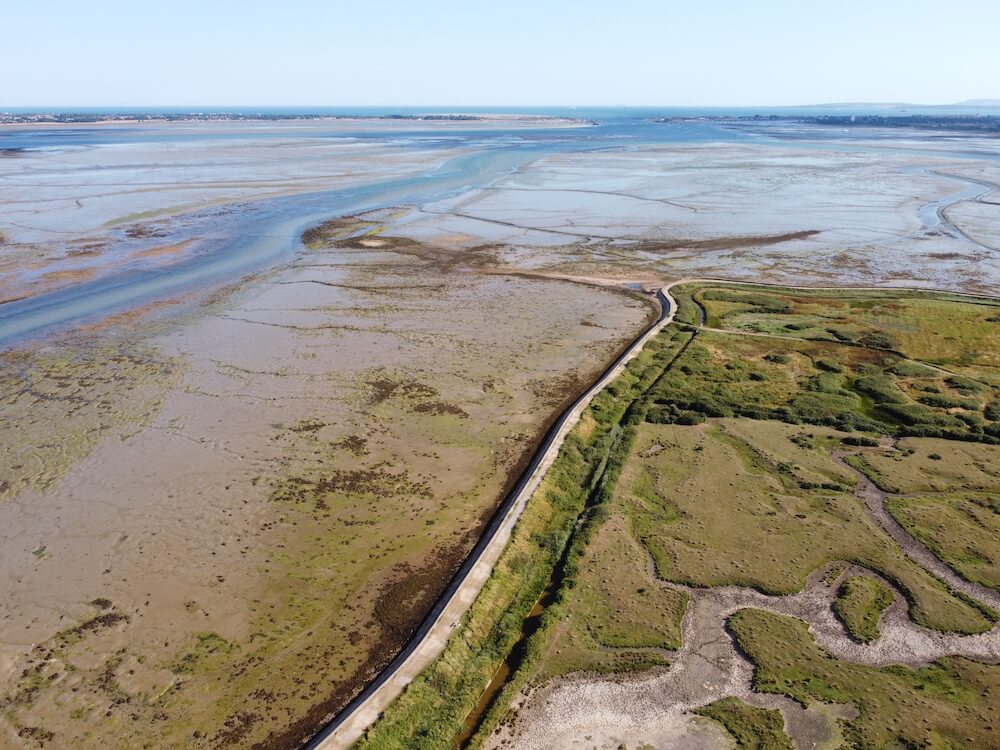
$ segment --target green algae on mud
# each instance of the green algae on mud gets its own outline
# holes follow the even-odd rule
[[[181,359],[164,355],[154,347],[127,341],[118,343],[81,341],[40,348],[11,350],[0,354],[0,402],[4,417],[0,431],[0,500],[26,490],[44,491],[53,487],[72,464],[88,455],[104,436],[116,434],[123,438],[147,425],[160,410],[165,394],[179,382],[185,367]]]
[[[581,542],[602,519],[599,507],[606,485],[599,483],[604,472],[595,473],[595,465],[613,463],[620,436],[630,402],[647,389],[677,347],[658,336],[628,366],[624,374],[596,397],[573,431],[520,518],[509,543],[457,634],[449,640],[443,654],[414,680],[359,743],[359,748],[434,748],[453,745],[500,665],[517,649],[509,678],[489,705],[480,705],[469,742],[476,747],[506,712],[506,706],[540,658],[550,630],[560,619],[568,585],[579,575],[580,557],[586,546]],[[557,597],[540,616],[540,627],[521,643],[523,624],[558,567]],[[580,517],[594,501],[593,512]]]
[[[13,522],[32,531],[30,547],[15,551],[25,579],[61,597],[71,628],[99,616],[86,601],[106,601],[130,619],[83,632],[56,679],[34,679],[35,658],[21,648],[7,689],[30,698],[4,711],[3,723],[30,738],[38,726],[53,734],[52,743],[111,746],[297,748],[368,683],[404,643],[460,563],[548,417],[577,395],[575,378],[601,371],[650,317],[650,303],[627,291],[478,272],[489,257],[484,251],[463,267],[463,254],[370,236],[305,251],[296,263],[209,298],[205,308],[158,327],[150,340],[187,364],[151,421],[122,442],[103,440],[91,460],[72,464],[72,483],[58,482],[35,499],[48,513],[61,513],[108,543],[77,552],[60,530],[30,526],[38,509],[7,506]],[[40,623],[25,584],[3,606],[31,626],[30,639],[45,650],[67,623]],[[582,324],[597,317],[610,323],[600,328]]]

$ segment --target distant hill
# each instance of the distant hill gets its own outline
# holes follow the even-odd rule
[[[917,104],[901,102],[829,102],[816,104],[802,105],[802,108],[833,109],[831,108],[847,109],[851,108],[864,109],[881,108],[885,109],[900,108],[909,108],[923,106]]]
[[[985,98],[981,99],[971,99],[960,102],[955,106],[975,106],[996,107],[1000,107],[1000,98]]]

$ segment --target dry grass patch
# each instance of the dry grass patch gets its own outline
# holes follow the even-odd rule
[[[868,452],[858,458],[866,473],[880,488],[892,493],[916,493],[967,490],[1000,491],[1000,446],[927,438],[906,438],[897,443],[898,451]]]
[[[903,527],[957,573],[967,580],[1000,590],[1000,502],[997,496],[977,493],[958,493],[943,495],[924,495],[913,497],[892,497],[887,500],[887,509]]]
[[[821,489],[803,490],[794,478],[770,466],[749,444],[723,432],[715,423],[691,427],[671,425],[644,425],[631,461],[627,464],[618,489],[632,521],[635,534],[652,553],[660,577],[692,586],[743,585],[779,595],[800,590],[810,572],[832,560],[845,560],[871,568],[900,585],[909,597],[911,616],[923,625],[947,631],[983,632],[993,625],[983,614],[955,596],[917,564],[908,559],[851,494]],[[642,446],[663,445],[663,450],[643,456]],[[647,474],[653,479],[651,492],[640,490]]]

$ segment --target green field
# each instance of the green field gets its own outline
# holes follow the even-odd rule
[[[723,725],[736,741],[738,748],[749,750],[793,750],[793,745],[784,732],[782,715],[776,710],[753,707],[738,699],[730,697],[715,702],[697,710],[698,714],[714,719]]]
[[[880,637],[879,620],[883,612],[892,602],[892,593],[886,586],[876,579],[866,576],[853,576],[846,579],[841,586],[833,606],[834,611],[852,637],[861,642],[876,641]]]
[[[889,493],[887,508],[913,536],[969,580],[997,586],[995,492],[1000,474],[1000,363],[996,303],[911,292],[807,292],[705,284],[677,288],[678,318],[596,403],[568,442],[541,491],[533,498],[501,563],[446,653],[417,680],[369,734],[362,747],[448,747],[501,662],[509,672],[498,695],[473,714],[471,746],[479,746],[497,725],[512,718],[508,707],[520,689],[571,673],[623,674],[672,664],[689,598],[718,585],[747,587],[773,595],[797,593],[815,570],[834,565],[829,581],[849,563],[870,570],[900,593],[914,622],[939,631],[970,634],[990,631],[998,614],[951,589],[906,555],[854,495],[858,479],[844,459]],[[755,689],[785,695],[802,704],[846,705],[839,724],[850,745],[860,747],[982,747],[991,730],[987,695],[1000,675],[1000,668],[950,656],[921,669],[868,667],[838,660],[818,648],[801,621],[763,611],[742,610],[730,619],[731,633],[755,667]],[[832,608],[856,643],[875,642],[893,591],[875,577],[853,574],[829,594]],[[753,707],[722,693],[697,711],[723,724],[740,747],[790,748],[780,713]],[[546,606],[526,639],[520,626],[547,585]]]
[[[995,746],[995,708],[989,695],[1000,688],[1000,666],[989,665],[958,657],[948,657],[920,669],[897,667],[874,668],[834,659],[817,646],[801,621],[759,610],[744,609],[729,620],[741,648],[749,655],[756,667],[754,686],[757,691],[785,694],[802,703],[847,703],[857,707],[858,717],[845,723],[845,733],[851,747],[868,748],[900,747],[965,748],[985,748]]]

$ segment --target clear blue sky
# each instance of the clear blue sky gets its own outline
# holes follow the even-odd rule
[[[1000,97],[1000,0],[844,0],[821,3],[808,0],[503,0],[195,0],[56,0],[12,2],[2,10],[3,44],[0,48],[0,106],[167,105],[513,105],[614,104],[635,105],[756,105],[856,101],[947,103],[969,98]]]

